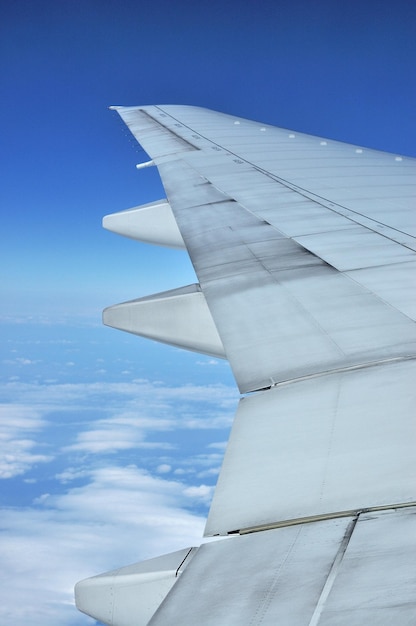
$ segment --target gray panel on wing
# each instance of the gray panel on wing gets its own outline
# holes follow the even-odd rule
[[[118,112],[135,137],[140,137],[140,143],[149,154],[153,157],[157,157],[184,152],[191,150],[196,150],[195,146],[164,125],[159,123],[146,112],[146,107],[111,107]]]
[[[413,251],[379,234],[358,225],[352,228],[335,231],[329,231],[317,234],[298,237],[293,238],[301,245],[341,271],[406,262],[415,261],[416,255]]]
[[[148,626],[165,626],[169,624],[216,626],[238,626],[251,624],[297,626],[308,625],[331,567],[351,519],[343,519],[293,527],[289,527],[246,536],[239,536],[201,546],[175,586],[150,622]]]
[[[287,384],[244,398],[238,408],[209,514],[205,534],[212,535],[294,519],[416,500],[416,456],[414,452],[414,407],[413,392],[416,376],[416,361],[408,360],[325,375]]]
[[[158,339],[193,349],[201,349],[199,325],[202,318],[208,324],[202,336],[204,348],[227,354],[241,392],[257,391],[241,400],[206,527],[206,534],[225,534],[240,531],[244,535],[203,545],[183,573],[163,570],[161,581],[149,580],[147,565],[130,571],[141,590],[147,620],[158,592],[162,597],[177,580],[149,624],[262,625],[323,626],[413,624],[415,612],[413,560],[407,546],[415,547],[416,458],[414,452],[415,319],[414,274],[416,263],[415,160],[274,128],[193,107],[118,107],[118,111],[158,167],[170,206],[201,283],[202,293],[192,287],[131,302],[106,312],[119,327],[143,333]],[[114,616],[130,619],[138,597],[119,586],[120,613],[113,612],[113,581],[111,577],[99,583],[100,609],[104,601]],[[147,612],[147,589],[151,590],[151,606]],[[124,612],[125,601],[132,602],[127,616]],[[138,325],[136,313],[146,313]]]
[[[370,291],[328,265],[319,257],[243,207],[240,203],[219,194],[215,187],[205,184],[192,167],[174,161],[158,165],[168,197],[186,244],[241,392],[262,388],[280,381],[337,368],[413,353],[416,345],[416,330],[413,323],[404,315],[388,306]],[[205,191],[203,202],[196,190],[202,187]],[[357,226],[357,246],[362,234],[361,227]],[[351,229],[340,229],[341,235]],[[184,199],[184,189],[189,191]]]
[[[329,595],[320,615],[319,626],[361,626],[365,624],[374,624],[378,626],[414,626],[416,613],[416,570],[415,565],[416,543],[416,507],[408,509],[362,514],[353,534]]]
[[[360,626],[364,624],[414,626],[416,610],[414,552],[416,548],[416,507],[369,513],[352,518],[314,522],[235,537],[201,546],[180,578],[151,620],[148,626],[164,626],[168,624],[215,626],[240,626],[244,624],[268,626]]]
[[[357,261],[356,252],[361,252],[363,265],[370,254],[370,266],[374,265],[374,252],[378,249],[379,257],[383,256],[383,243],[387,254],[396,262],[402,258],[410,261],[409,251],[416,250],[416,213],[414,209],[416,193],[416,159],[401,157],[273,127],[196,107],[171,106],[117,109],[136,137],[156,160],[158,167],[171,159],[172,174],[177,174],[174,163],[178,157],[189,164],[205,185],[182,184],[180,176],[175,178],[176,188],[181,190],[181,199],[177,202],[197,205],[213,201],[213,190],[207,200],[202,194],[211,185],[218,197],[233,199],[249,211],[272,224],[288,237],[305,237],[304,243],[319,244],[319,255],[338,269],[351,267],[351,260]],[[353,277],[366,288],[373,291],[390,305],[408,314],[416,305],[411,279],[401,281],[402,287],[395,287],[395,293],[378,287],[380,283],[362,273]],[[342,250],[335,254],[334,243],[340,237],[342,229],[350,229],[350,246],[341,243]],[[367,243],[364,232],[350,228],[359,225],[384,237],[382,241],[371,237]],[[325,238],[325,232],[332,243],[332,249],[308,236],[318,234]],[[172,137],[178,137],[183,141],[177,144],[177,157],[170,152]],[[360,246],[368,243],[372,251],[363,255]],[[406,246],[401,252],[392,246],[391,241]],[[403,273],[409,277],[408,267]],[[165,141],[165,150],[160,146]]]
[[[416,232],[416,213],[413,208],[416,191],[416,160],[409,157],[398,157],[394,155],[274,127],[195,107],[174,106],[144,107],[155,119],[161,114],[165,115],[163,122],[173,128],[175,123],[181,122],[180,133],[185,136],[192,129],[200,138],[217,146],[262,170],[268,175],[274,176],[291,185],[349,209],[415,236]]]
[[[373,292],[377,294],[383,300],[416,321],[416,260],[408,263],[393,264],[385,266],[366,268],[347,272],[347,275]]]

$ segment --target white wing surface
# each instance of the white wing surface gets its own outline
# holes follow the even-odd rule
[[[104,323],[127,331],[228,359],[242,395],[207,523],[206,535],[238,535],[233,538],[203,545],[169,591],[160,594],[160,607],[139,621],[139,608],[130,611],[126,622],[108,617],[111,626],[189,624],[225,625],[256,624],[314,625],[411,624],[416,612],[416,599],[411,590],[416,578],[409,553],[416,540],[415,370],[416,160],[280,129],[198,108],[181,106],[114,107],[158,168],[167,195],[164,200],[106,218],[106,226],[128,236],[165,245],[186,246],[200,284],[110,307],[104,313]],[[116,600],[106,577],[97,577],[77,584],[78,608],[98,617],[104,593],[115,614]],[[101,591],[99,604],[84,604],[90,588],[96,590],[98,579]]]

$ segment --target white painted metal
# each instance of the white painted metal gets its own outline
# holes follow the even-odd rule
[[[241,392],[253,391],[281,381],[342,367],[415,354],[416,330],[408,315],[413,312],[415,299],[404,289],[377,288],[377,282],[368,273],[368,268],[385,267],[387,273],[396,274],[398,264],[408,267],[416,262],[415,243],[411,235],[416,213],[407,196],[416,190],[414,162],[410,158],[397,163],[391,155],[368,150],[358,154],[353,147],[335,142],[322,146],[317,138],[296,134],[292,142],[287,130],[267,128],[261,135],[257,124],[231,118],[188,107],[147,107],[119,110],[145,148],[155,159],[171,206],[186,244]],[[396,220],[382,215],[372,207],[366,212],[366,196],[373,192],[374,180],[383,181],[381,193],[396,199],[406,228],[396,231]],[[350,208],[346,192],[344,206],[337,205],[332,194],[338,185],[325,187],[325,197],[315,192],[327,175],[336,178],[336,173],[349,185],[362,192],[362,209]],[[190,150],[183,148],[175,159],[168,155],[171,146],[155,140],[160,123],[183,138]],[[272,163],[267,171],[263,171],[260,156],[256,157],[256,145],[263,154],[271,154]],[[404,288],[411,286],[410,272],[404,270]],[[145,131],[152,118],[156,119],[152,136]]]
[[[224,181],[228,178],[228,171],[222,167],[224,161],[232,162],[234,157],[254,166],[258,170],[264,169],[267,176],[275,177],[298,189],[333,202],[392,227],[416,236],[416,215],[414,209],[414,202],[416,183],[416,160],[403,156],[401,161],[397,161],[395,155],[364,148],[361,154],[356,153],[357,147],[326,139],[326,145],[321,145],[321,138],[277,128],[199,108],[172,105],[160,107],[140,107],[120,108],[119,113],[125,119],[135,120],[135,129],[129,121],[132,131],[148,153],[160,158],[169,151],[159,146],[154,150],[151,137],[141,132],[141,125],[145,126],[153,116],[156,125],[163,124],[164,128],[176,133],[190,145],[201,149],[200,156],[205,162],[211,152],[214,156],[213,160]],[[233,179],[229,179],[220,188],[230,185]],[[187,159],[195,157],[198,153],[185,155]],[[259,132],[261,127],[265,127],[267,132]],[[211,173],[209,178],[216,184],[214,177]],[[139,121],[143,111],[146,118]],[[245,180],[242,185],[251,183]],[[290,139],[289,134],[296,134]],[[219,147],[220,151],[212,150]]]
[[[148,161],[137,164],[136,165],[136,169],[140,170],[148,167],[154,166],[155,164],[153,160]]]
[[[416,543],[416,508],[363,514],[355,528],[326,603],[323,608],[318,622],[319,626],[360,626],[367,624],[378,626],[390,626],[394,624],[402,626],[414,626],[416,613],[416,570],[415,565]]]
[[[105,309],[103,313],[103,321],[105,325],[172,345],[194,351],[200,352],[224,359],[224,350],[203,293],[199,286],[195,284],[112,306]]]
[[[298,237],[294,237],[294,240],[301,244],[304,248],[310,251],[341,271],[351,270],[379,266],[383,266],[414,261],[416,257],[415,252],[379,234],[371,231],[362,226],[356,225],[349,229],[343,229],[339,231],[328,231],[317,234]]]
[[[416,612],[414,552],[416,547],[416,507],[409,509],[380,511],[347,518],[310,523],[236,537],[202,546],[179,581],[150,621],[148,626],[165,626],[173,624],[215,626],[348,626],[361,626],[368,624],[379,626],[414,626]]]
[[[156,121],[148,114],[143,110],[139,118],[136,116],[137,107],[113,107],[113,109],[118,111],[133,134],[136,135],[140,133],[142,140],[150,143],[154,146],[154,150],[158,153],[160,152],[164,155],[173,155],[195,149],[193,145],[173,130],[165,127]]]
[[[242,399],[238,408],[209,514],[205,534],[212,535],[284,521],[405,502],[416,502],[415,406],[413,393],[416,379],[416,360],[392,362],[295,381]]]
[[[308,624],[344,535],[352,519],[347,518],[284,528],[243,536],[239,536],[201,546],[175,588],[150,621],[149,626],[165,626],[173,624],[192,626],[199,624],[206,626],[233,626],[250,625],[275,626],[279,624],[286,626],[302,626]]]
[[[415,576],[410,546],[415,547],[415,508],[392,510],[415,502],[416,474],[414,447],[416,320],[415,274],[416,262],[416,160],[310,136],[193,107],[176,106],[114,107],[158,168],[168,198],[163,208],[149,210],[149,241],[161,239],[155,234],[156,214],[170,206],[198,276],[201,292],[194,286],[112,307],[105,312],[106,323],[161,340],[228,358],[241,392],[258,391],[240,402],[206,528],[208,535],[265,526],[290,525],[203,545],[153,617],[145,608],[151,626],[183,625],[226,626],[249,625],[321,626],[413,624],[416,611],[414,592]],[[111,626],[127,626],[136,609],[128,592],[126,612],[118,614]],[[136,236],[135,211],[127,217],[129,236]],[[91,591],[95,608],[106,602],[107,590],[100,598]],[[146,219],[144,212],[138,213],[141,233]]]
[[[387,266],[383,266],[367,268],[345,272],[350,278],[364,286],[394,308],[401,311],[416,322],[416,299],[415,295],[416,273],[416,260],[406,263],[400,263]]]
[[[110,231],[130,238],[148,243],[183,249],[186,247],[169,204],[166,200],[161,200],[124,211],[108,215],[103,218],[103,227]]]
[[[276,229],[253,215],[240,204],[220,195],[216,187],[205,184],[203,197],[191,197],[189,190],[202,186],[201,178],[185,164],[173,162],[159,166],[171,204],[217,327],[240,390],[246,392],[265,387],[278,382],[337,368],[371,362],[390,357],[415,354],[416,326],[401,312],[386,304],[366,288],[325,263],[322,259]],[[404,258],[408,260],[413,253],[406,250]],[[181,181],[181,185],[175,186],[175,180]],[[401,252],[403,246],[394,243]],[[382,258],[383,248],[377,252]]]
[[[188,548],[176,552],[122,568],[81,581],[75,587],[75,597],[77,608],[88,615],[110,626],[145,626],[157,608],[171,589],[193,556],[196,548]]]

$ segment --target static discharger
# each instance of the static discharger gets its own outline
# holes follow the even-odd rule
[[[148,167],[154,166],[155,164],[153,160],[151,160],[149,161],[137,164],[136,165],[136,169],[142,169]]]

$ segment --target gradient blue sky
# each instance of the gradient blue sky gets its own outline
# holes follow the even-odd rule
[[[127,1],[99,0],[1,2],[0,30],[2,183],[0,193],[2,214],[1,245],[2,263],[0,329],[1,360],[0,379],[1,492],[0,581],[6,596],[0,607],[0,622],[36,626],[80,626],[93,622],[76,612],[71,603],[73,583],[82,577],[198,542],[238,396],[226,363],[150,343],[100,326],[101,309],[106,305],[195,281],[187,254],[132,242],[101,230],[101,216],[164,197],[155,169],[137,171],[134,166],[146,156],[108,105],[163,104],[193,104],[297,130],[407,155],[416,156],[416,88],[414,80],[416,5],[412,0],[346,2],[330,1],[252,2]]]

